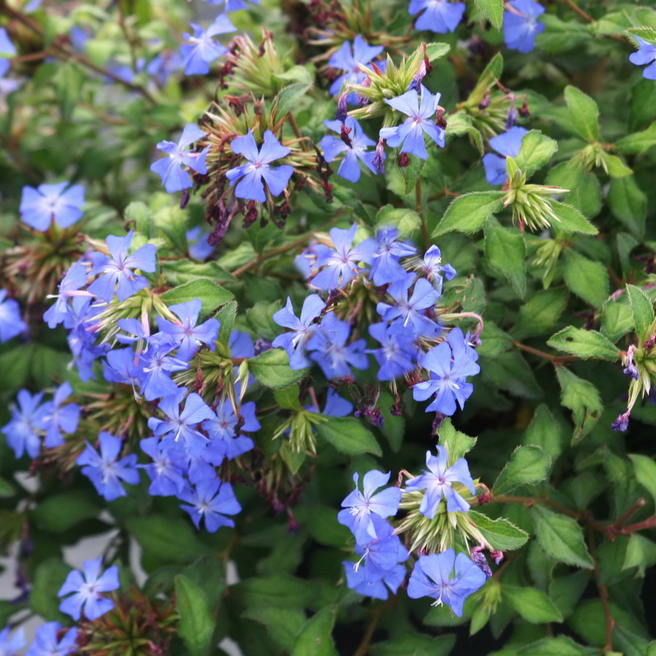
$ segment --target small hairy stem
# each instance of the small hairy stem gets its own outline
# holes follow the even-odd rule
[[[371,640],[383,613],[388,609],[394,606],[397,602],[396,596],[394,594],[384,603],[372,610],[368,624],[363,637],[357,649],[352,656],[364,656],[368,653]]]
[[[424,250],[428,250],[431,245],[431,239],[423,209],[422,198],[422,189],[421,178],[419,178],[415,185],[415,210],[419,216],[421,221],[421,230]]]
[[[526,345],[516,341],[512,342],[514,347],[547,360],[556,366],[561,366],[568,362],[577,361],[582,359],[574,355],[553,355]]]

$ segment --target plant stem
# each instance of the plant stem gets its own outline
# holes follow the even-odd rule
[[[424,250],[428,250],[431,245],[431,240],[425,216],[423,211],[421,178],[418,178],[415,185],[415,210],[419,216],[421,221],[421,230]]]
[[[550,361],[555,366],[561,366],[567,362],[577,361],[581,359],[580,357],[573,355],[553,355],[526,345],[516,341],[513,341],[513,346],[519,349]]]

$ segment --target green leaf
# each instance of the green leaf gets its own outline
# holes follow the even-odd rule
[[[175,579],[175,590],[176,610],[179,616],[178,630],[179,634],[189,651],[191,656],[203,656],[209,648],[214,627],[214,623],[207,598],[200,586],[184,575],[177,575]]]
[[[562,434],[560,426],[551,413],[549,409],[546,405],[542,404],[537,408],[534,416],[530,424],[524,433],[523,440],[524,445],[533,445],[538,446],[553,460],[558,457],[562,450]]]
[[[427,160],[422,159],[412,155],[408,166],[399,167],[400,172],[405,184],[404,190],[406,194],[410,194],[416,185],[421,176],[422,172]]]
[[[233,282],[237,280],[230,273],[226,271],[213,261],[200,263],[189,259],[181,259],[173,261],[167,261],[164,272],[168,282],[175,286],[201,279],[207,279],[214,283]]]
[[[488,191],[490,192],[475,192],[458,197],[448,207],[442,219],[432,234],[433,238],[452,231],[468,233],[474,233],[483,227],[488,217],[499,212],[503,207],[504,192]]]
[[[565,252],[564,273],[565,280],[570,290],[585,301],[597,308],[601,307],[608,297],[610,284],[607,269],[601,262],[589,259],[575,251],[569,250]]]
[[[620,350],[609,340],[597,331],[581,329],[570,326],[554,334],[547,342],[548,345],[557,350],[572,354],[585,359],[593,358],[611,361],[617,361],[620,356]]]
[[[630,538],[627,548],[624,562],[622,568],[624,570],[637,567],[640,576],[644,578],[646,570],[656,564],[656,544],[639,533],[633,533]]]
[[[9,498],[15,495],[16,492],[14,488],[11,483],[4,478],[0,477],[0,498]]]
[[[568,85],[565,89],[565,97],[569,112],[570,118],[578,134],[584,139],[590,143],[598,142],[599,136],[599,110],[596,102],[589,96],[576,87]]]
[[[492,358],[499,354],[512,348],[512,337],[502,330],[492,321],[486,320],[481,337],[482,342],[476,351],[483,357],[488,358]]]
[[[468,135],[472,140],[479,151],[481,156],[484,154],[484,147],[481,132],[474,125],[470,116],[464,111],[458,111],[450,115],[445,132],[446,139],[450,142],[451,137],[457,136]]]
[[[563,618],[559,610],[544,592],[533,588],[508,585],[501,585],[502,591],[502,598],[510,603],[513,609],[525,620],[534,624],[541,624],[551,622],[562,622]]]
[[[396,208],[390,205],[384,205],[378,212],[376,216],[376,225],[378,228],[389,227],[394,227],[398,229],[401,237],[408,238],[421,227],[421,219],[416,211],[405,208]]]
[[[553,212],[560,220],[552,225],[558,231],[569,233],[580,233],[594,235],[598,234],[598,229],[587,220],[579,210],[570,205],[552,200],[551,199],[550,205]]]
[[[168,517],[161,515],[151,515],[146,517],[133,517],[127,520],[127,529],[144,550],[164,561],[171,562],[188,562],[209,551],[209,548],[204,545],[188,522],[180,518]]]
[[[598,650],[582,646],[576,643],[566,636],[558,636],[551,638],[546,638],[536,643],[522,648],[517,652],[517,656],[598,656]]]
[[[292,370],[289,365],[289,359],[285,351],[279,348],[266,351],[248,360],[249,370],[261,383],[267,387],[274,389],[279,389],[284,388],[300,380],[308,374],[310,368],[305,368],[296,370]]]
[[[450,51],[451,47],[448,43],[430,43],[426,44],[426,54],[430,62],[443,57],[447,55]]]
[[[614,147],[618,152],[636,154],[642,154],[646,152],[652,147],[656,145],[656,123],[652,123],[646,130],[628,135],[615,143]]]
[[[548,137],[537,130],[532,130],[524,135],[522,140],[520,152],[514,159],[518,167],[530,178],[534,172],[543,167],[551,158],[558,149],[558,144],[555,140]]]
[[[417,633],[404,633],[386,641],[372,645],[368,652],[375,656],[448,656],[454,646],[456,639],[454,635],[447,634],[436,637]]]
[[[269,302],[259,301],[246,310],[246,320],[249,326],[253,331],[258,336],[271,341],[279,334],[280,328],[273,320],[273,314],[280,309],[280,303],[276,301]]]
[[[98,517],[102,509],[77,492],[72,491],[48,496],[38,504],[32,513],[34,519],[43,529],[55,533],[64,533],[77,524],[87,519]]]
[[[568,292],[564,289],[549,289],[536,292],[528,301],[521,306],[518,318],[513,331],[515,336],[520,339],[549,332],[552,330],[564,308]]]
[[[612,214],[624,225],[634,237],[641,239],[644,233],[647,210],[647,197],[637,184],[634,176],[614,179],[611,181],[607,197]]]
[[[626,295],[616,300],[611,296],[606,302],[603,307],[602,318],[601,333],[607,337],[610,341],[615,342],[621,337],[634,329],[633,314]]]
[[[620,157],[606,153],[602,153],[603,162],[607,170],[610,177],[614,179],[621,179],[626,177],[632,175],[633,171],[632,169],[628,167]]]
[[[242,617],[250,618],[266,626],[271,637],[279,647],[287,652],[291,652],[293,650],[296,638],[306,623],[307,619],[305,614],[302,610],[296,609],[290,609],[262,606],[248,608],[242,613]]]
[[[30,608],[38,615],[47,621],[61,621],[65,616],[59,610],[60,601],[58,594],[71,569],[68,565],[58,559],[47,559],[39,565],[35,573],[29,599]]]
[[[537,503],[532,509],[532,516],[534,523],[538,542],[545,553],[554,560],[586,569],[593,569],[594,563],[585,544],[582,529],[574,519],[554,512]]]
[[[61,63],[54,79],[56,95],[59,100],[61,119],[63,123],[69,122],[77,105],[78,105],[84,83],[87,77],[75,63]]]
[[[557,377],[562,390],[561,401],[563,405],[572,410],[575,426],[571,444],[576,444],[588,434],[596,424],[604,410],[599,393],[596,387],[588,381],[580,378],[563,366],[556,368]]]
[[[313,84],[306,82],[300,82],[289,85],[280,91],[274,100],[273,105],[276,117],[279,121],[293,109],[298,106],[298,102],[311,88]]]
[[[513,524],[508,520],[504,518],[492,519],[482,513],[470,509],[468,513],[469,517],[482,533],[484,537],[491,545],[495,550],[510,551],[521,548],[529,539],[529,535],[524,531]]]
[[[447,449],[448,455],[448,461],[450,465],[466,455],[475,445],[477,441],[477,437],[470,437],[459,431],[454,428],[451,419],[447,418],[441,424],[438,430],[438,436],[439,444]]]
[[[501,29],[503,20],[504,6],[503,0],[476,0],[476,4],[496,29]]]
[[[291,576],[281,575],[253,578],[241,581],[238,585],[231,588],[244,604],[248,608],[262,606],[290,609],[301,609],[307,606],[315,596],[316,592],[308,582]]]
[[[524,358],[518,351],[507,351],[491,359],[485,361],[482,367],[482,374],[485,379],[493,382],[498,387],[522,398],[534,399],[542,397],[542,390],[537,382],[533,371]]]
[[[335,608],[329,606],[321,610],[312,617],[305,625],[296,639],[292,653],[292,656],[339,656],[334,644],[331,633],[335,622],[336,612]]]
[[[633,285],[627,285],[626,289],[633,314],[635,329],[640,345],[648,340],[653,332],[655,317],[653,305],[642,289]]]
[[[230,337],[232,333],[235,321],[237,315],[238,305],[236,301],[230,301],[217,313],[215,317],[220,323],[220,328],[217,341],[228,348]]]
[[[301,407],[299,396],[299,385],[294,384],[284,388],[274,390],[274,395],[278,406],[283,409],[288,410],[299,410]]]
[[[526,290],[526,247],[523,234],[518,229],[501,227],[496,220],[489,219],[485,225],[485,252],[491,266],[506,277],[520,297],[524,297]]]
[[[633,463],[634,468],[637,481],[650,493],[655,504],[656,504],[656,462],[647,456],[638,454],[630,454],[629,456]]]
[[[233,299],[233,294],[217,284],[207,279],[203,279],[193,280],[162,293],[160,297],[168,306],[188,302],[195,299],[200,299],[202,304],[202,314],[209,314],[221,306]]]
[[[382,456],[382,451],[374,436],[363,424],[359,419],[348,417],[339,417],[325,416],[326,421],[317,424],[316,429],[320,436],[330,443],[340,452],[349,455],[356,455],[364,453],[371,453],[378,456]]]
[[[540,447],[534,446],[521,446],[516,448],[495,482],[493,489],[494,494],[503,495],[522,485],[537,483],[547,478],[551,465],[551,458],[544,453]]]

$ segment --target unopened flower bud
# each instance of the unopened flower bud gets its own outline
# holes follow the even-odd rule
[[[522,106],[519,111],[519,114],[524,118],[526,118],[530,116],[530,111],[528,107],[528,103],[526,97]]]
[[[409,166],[410,162],[409,156],[408,153],[404,152],[400,155],[398,162],[398,166],[401,167],[405,167]]]
[[[345,92],[339,96],[337,109],[336,113],[335,118],[343,123],[344,123],[346,119],[348,114],[347,100],[349,93]]]
[[[385,158],[384,146],[384,142],[381,137],[376,147],[374,156],[372,160],[372,164],[379,174],[385,174],[384,164]]]

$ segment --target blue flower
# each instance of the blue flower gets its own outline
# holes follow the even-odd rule
[[[132,230],[124,237],[111,235],[106,238],[106,242],[110,255],[94,268],[93,273],[102,274],[89,287],[88,291],[100,299],[108,302],[112,300],[116,287],[116,297],[122,302],[140,290],[148,287],[148,282],[144,276],[134,274],[134,268],[153,273],[156,269],[156,255],[157,247],[152,244],[146,244],[128,256],[128,252],[134,236]]]
[[[327,378],[334,379],[351,375],[351,367],[358,369],[365,369],[369,366],[367,356],[364,350],[366,343],[364,339],[360,339],[350,344],[346,344],[350,336],[351,329],[348,323],[340,320],[332,312],[325,316],[321,324],[308,341],[308,350],[313,350],[309,357],[319,364]]]
[[[226,172],[226,176],[230,182],[230,186],[234,186],[234,182],[241,179],[235,190],[235,197],[262,202],[266,201],[264,181],[269,191],[273,196],[279,196],[286,187],[294,170],[291,165],[282,165],[272,169],[270,165],[273,161],[283,158],[291,152],[291,148],[283,147],[270,129],[265,131],[263,143],[259,151],[251,130],[246,135],[235,138],[230,144],[233,153],[243,156],[249,163],[241,165]]]
[[[364,475],[363,482],[363,491],[358,490],[359,474],[355,473],[352,477],[356,487],[344,500],[341,505],[345,510],[338,512],[338,521],[352,531],[358,544],[367,544],[380,537],[376,533],[375,526],[372,519],[372,513],[384,519],[397,513],[402,494],[401,490],[395,487],[387,488],[377,493],[375,491],[389,483],[390,473],[385,474],[376,470],[371,470]]]
[[[44,393],[38,393],[33,396],[25,389],[19,391],[17,396],[18,406],[12,406],[11,421],[0,430],[7,436],[7,443],[14,451],[17,458],[22,457],[25,452],[32,458],[36,458],[42,445],[38,432],[44,429],[44,423],[45,405],[40,405]]]
[[[180,389],[171,379],[169,374],[189,368],[189,363],[169,354],[178,347],[168,342],[157,344],[151,342],[151,347],[139,356],[141,360],[142,369],[145,374],[142,383],[141,390],[145,397],[149,401],[177,394]]]
[[[69,182],[63,182],[55,184],[43,184],[36,188],[28,186],[23,187],[21,202],[19,210],[23,221],[33,228],[42,232],[48,230],[53,219],[62,228],[67,228],[79,220],[83,214],[82,207],[85,201],[85,190],[81,185],[74,185],[67,189]]]
[[[359,69],[358,64],[368,66],[374,58],[384,51],[383,46],[369,46],[361,35],[357,35],[353,42],[345,41],[339,49],[332,54],[328,62],[329,67],[344,71],[344,74],[335,79],[330,88],[330,93],[337,96],[342,90],[344,83],[361,84],[365,79],[366,75]],[[357,94],[351,92],[348,96],[348,102],[352,104],[357,103]]]
[[[205,160],[210,147],[209,145],[200,152],[190,152],[190,146],[207,135],[194,123],[186,125],[177,144],[171,141],[162,141],[157,144],[156,149],[162,151],[169,156],[156,161],[151,165],[150,170],[160,175],[163,184],[167,192],[171,193],[192,187],[193,183],[188,172],[181,167],[186,166],[198,173],[206,175],[207,171]]]
[[[275,348],[280,347],[287,352],[290,362],[290,367],[295,370],[301,369],[310,365],[306,355],[306,342],[318,326],[314,322],[321,314],[325,307],[323,300],[317,294],[307,296],[302,307],[300,319],[296,317],[291,300],[288,296],[286,307],[274,313],[273,320],[277,325],[291,329],[292,333],[284,333],[275,338],[271,345]]]
[[[203,231],[200,225],[187,231],[186,236],[188,244],[188,250],[189,254],[194,260],[204,261],[215,252],[215,247],[208,242],[209,233]]]
[[[329,388],[327,392],[326,402],[322,413],[321,412],[318,406],[312,405],[305,406],[309,411],[324,414],[328,416],[339,417],[345,417],[350,415],[353,411],[353,404],[343,398],[333,389]]]
[[[183,59],[180,53],[176,51],[171,51],[163,50],[146,65],[145,70],[162,88],[165,85],[172,73],[183,66]],[[161,43],[158,41],[156,46],[161,47]]]
[[[382,600],[386,600],[389,595],[389,591],[396,594],[400,585],[404,581],[406,574],[406,568],[400,564],[394,566],[391,570],[384,572],[381,578],[372,582],[367,581],[365,575],[365,568],[354,568],[353,563],[346,560],[343,564],[347,581],[347,585],[350,589],[354,589],[358,594]]]
[[[206,31],[201,25],[192,23],[193,35],[186,33],[182,36],[188,43],[180,47],[180,51],[184,60],[183,64],[186,75],[207,74],[210,70],[210,63],[222,55],[228,52],[228,49],[212,38],[218,35],[236,31],[237,29],[223,13],[217,17],[213,24],[209,26]]]
[[[633,35],[639,46],[639,50],[631,54],[629,57],[630,62],[636,65],[641,66],[646,64],[650,64],[644,68],[642,74],[644,78],[651,80],[656,80],[656,45],[645,40],[634,34]]]
[[[425,490],[420,506],[420,512],[430,519],[434,518],[438,510],[441,500],[446,499],[447,512],[467,512],[470,506],[460,494],[452,488],[453,483],[461,483],[475,496],[474,483],[467,462],[464,458],[459,458],[451,467],[447,467],[448,461],[447,450],[442,446],[437,445],[438,456],[434,456],[427,450],[426,455],[426,464],[429,471],[424,470],[424,474],[409,480],[406,484],[406,488],[411,491]]]
[[[222,526],[234,527],[234,521],[224,515],[235,515],[241,511],[241,507],[235,496],[230,483],[222,482],[217,478],[199,481],[195,488],[189,488],[180,494],[179,498],[189,504],[179,506],[189,514],[196,527],[200,528],[201,519],[204,519],[206,529],[210,532],[215,532]]]
[[[144,379],[145,373],[139,365],[139,360],[132,349],[127,348],[125,349],[116,349],[109,351],[106,355],[106,361],[103,361],[103,375],[106,381],[133,386],[133,389],[140,388]]]
[[[377,232],[375,240],[376,250],[371,265],[370,278],[379,286],[404,280],[406,276],[405,270],[399,263],[400,258],[414,255],[418,252],[415,247],[408,243],[398,240],[399,232],[397,228],[382,228]]]
[[[426,408],[426,412],[435,411],[449,416],[454,414],[457,408],[456,401],[462,409],[466,400],[473,393],[473,385],[465,381],[467,376],[476,375],[481,369],[476,362],[478,355],[475,350],[466,343],[462,331],[458,328],[453,328],[449,334],[446,341],[439,344],[424,354],[419,358],[419,364],[430,372],[430,378],[413,386],[413,396],[415,400],[423,401],[436,394],[432,403]]]
[[[0,28],[0,54],[13,56],[17,54],[16,48],[10,39],[7,32],[6,28]]]
[[[312,285],[323,290],[331,290],[339,288],[344,288],[358,275],[365,270],[359,265],[361,263],[371,264],[376,250],[376,245],[374,241],[369,239],[362,242],[356,246],[352,246],[357,230],[357,224],[353,224],[349,229],[332,228],[329,233],[334,248],[321,244],[314,246],[317,257],[315,268],[326,267],[312,279]]]
[[[78,456],[76,463],[82,466],[81,472],[90,479],[99,494],[108,501],[112,501],[122,496],[127,496],[121,480],[133,486],[139,483],[139,474],[137,468],[137,456],[132,453],[119,460],[122,443],[121,439],[102,430],[99,435],[100,453],[88,443],[85,450]]]
[[[7,291],[0,288],[0,342],[5,342],[22,333],[27,331],[28,327],[21,317],[19,303],[15,300],[7,297]]]
[[[384,322],[370,325],[369,332],[374,339],[381,343],[381,348],[368,350],[365,352],[373,354],[380,366],[377,376],[379,381],[391,381],[413,370],[416,366],[415,362],[418,354],[418,349],[415,343],[415,338],[413,334],[402,331],[390,330]]]
[[[442,553],[421,556],[415,565],[409,581],[407,593],[409,597],[415,599],[428,596],[436,599],[435,605],[447,604],[458,617],[462,616],[464,601],[471,594],[479,589],[487,580],[485,573],[466,555],[461,553],[456,556],[454,549],[449,549]]]
[[[200,344],[206,344],[211,351],[215,351],[215,344],[221,324],[216,318],[211,318],[196,327],[202,304],[201,299],[194,299],[188,302],[169,306],[169,310],[179,317],[180,322],[175,324],[158,316],[157,321],[160,331],[170,336],[178,346],[177,358],[187,361],[191,360],[197,352]]]
[[[365,562],[362,567],[365,581],[369,583],[374,583],[383,579],[391,573],[399,563],[404,562],[409,556],[408,550],[403,546],[398,535],[393,535],[393,528],[388,522],[374,514],[371,518],[377,538],[364,545],[356,544],[355,552],[363,557],[353,568],[360,569],[360,563]]]
[[[248,5],[242,0],[205,0],[208,4],[213,5],[221,5],[225,3],[225,12],[228,13],[235,11],[244,9],[248,9]],[[254,4],[259,4],[259,0],[248,0]]]
[[[231,403],[224,397],[217,407],[215,416],[203,422],[202,426],[208,434],[210,441],[208,448],[208,460],[217,466],[221,465],[224,459],[231,460],[253,449],[254,441],[243,433],[259,431],[261,426],[255,415],[256,406],[254,402],[243,403],[239,409],[239,414],[235,413]]]
[[[26,642],[24,636],[24,632],[23,628],[18,629],[10,638],[10,627],[6,626],[0,633],[0,653],[3,656],[15,656],[19,650],[20,650],[25,646]]]
[[[544,31],[545,25],[537,20],[545,10],[541,5],[533,0],[511,0],[506,4],[507,9],[503,18],[504,41],[509,48],[517,50],[522,53],[528,53],[534,49],[536,36]]]
[[[443,274],[448,280],[452,280],[456,275],[456,270],[449,264],[442,265],[441,251],[436,245],[432,245],[426,252],[423,259],[421,259],[415,269],[431,281],[439,296],[442,294]]]
[[[186,470],[184,454],[179,450],[165,448],[156,436],[140,440],[140,448],[153,460],[151,464],[137,466],[145,469],[151,480],[149,491],[150,495],[165,496],[177,496],[185,487],[185,481],[183,477]]]
[[[484,155],[483,162],[487,181],[492,185],[499,185],[505,183],[508,177],[506,167],[506,157],[515,157],[520,153],[523,137],[528,131],[524,128],[517,126],[513,126],[507,131],[490,139],[490,145],[499,155],[488,153]]]
[[[358,159],[373,173],[378,173],[373,165],[374,152],[367,152],[367,148],[377,144],[365,135],[359,123],[353,118],[347,117],[345,122],[325,120],[324,124],[331,130],[340,134],[340,139],[327,134],[322,139],[320,144],[327,162],[332,162],[339,154],[346,153],[341,162],[337,174],[353,183],[358,182],[361,174]]]
[[[55,391],[53,400],[45,403],[43,407],[43,417],[42,421],[46,434],[44,444],[46,448],[53,448],[64,443],[62,432],[70,434],[77,430],[81,409],[77,403],[61,404],[74,392],[69,382],[65,382]]]
[[[444,148],[445,142],[444,130],[436,125],[433,119],[439,106],[440,94],[432,94],[421,84],[421,98],[414,88],[395,98],[384,100],[388,105],[409,117],[401,126],[382,128],[379,136],[387,141],[388,146],[395,148],[401,145],[401,153],[406,152],[414,155],[422,159],[428,159],[428,153],[424,144],[424,132],[439,146]]]
[[[70,596],[62,601],[59,607],[60,611],[71,616],[74,620],[79,621],[83,613],[88,620],[95,620],[114,608],[113,601],[103,596],[103,594],[120,588],[117,566],[109,567],[101,576],[102,558],[83,562],[83,574],[76,570],[71,571],[58,593],[58,597]]]
[[[87,270],[85,266],[78,261],[70,267],[58,287],[60,293],[56,295],[49,295],[48,298],[53,297],[57,299],[54,305],[52,306],[44,313],[43,318],[51,329],[55,328],[58,324],[64,322],[69,317],[71,310],[68,303],[70,298],[75,297],[92,296],[91,292],[78,291],[82,287],[86,285],[87,279]]]
[[[162,443],[165,448],[177,448],[186,450],[190,455],[198,455],[207,445],[208,438],[194,428],[204,420],[213,418],[214,414],[211,410],[197,393],[191,393],[186,398],[184,410],[180,411],[180,406],[187,393],[186,389],[181,389],[176,394],[165,397],[159,402],[159,407],[166,416],[165,421],[152,416],[148,421],[148,425],[157,437],[163,437]]]
[[[411,15],[415,15],[424,9],[426,10],[417,20],[414,27],[418,30],[426,30],[438,33],[445,33],[455,31],[463,16],[465,9],[465,4],[460,2],[451,3],[449,0],[411,0],[408,11]]]
[[[393,329],[400,332],[406,329],[410,326],[411,332],[415,337],[432,336],[438,333],[440,328],[438,323],[425,315],[424,311],[433,307],[439,297],[432,284],[424,278],[415,279],[414,274],[407,273],[404,280],[393,283],[388,289],[388,293],[395,302],[394,306],[380,301],[377,306],[377,311],[386,322],[393,322]],[[410,296],[409,291],[414,282],[414,288]]]
[[[77,652],[78,648],[77,641],[77,628],[70,628],[64,632],[64,627],[58,622],[48,622],[37,629],[34,641],[26,653],[26,656],[66,656]],[[64,634],[59,638],[60,633]]]

